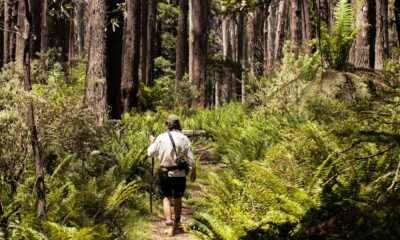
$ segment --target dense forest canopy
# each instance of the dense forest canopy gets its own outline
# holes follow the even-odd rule
[[[184,202],[195,212],[185,225],[187,237],[202,239],[397,239],[400,234],[400,164],[399,159],[400,145],[400,0],[92,0],[2,0],[0,4],[0,196],[0,239],[156,239],[151,233],[154,214],[149,212],[149,197],[158,204],[159,200],[154,195],[151,160],[145,155],[150,134],[163,132],[166,117],[171,113],[179,115],[186,130],[204,130],[204,134],[191,138],[199,167],[199,180],[188,187],[193,190]]]

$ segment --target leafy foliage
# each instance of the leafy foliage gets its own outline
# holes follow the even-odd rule
[[[335,22],[331,31],[328,28],[325,23],[321,22],[317,19],[315,22],[319,27],[320,33],[318,37],[311,41],[311,44],[315,45],[318,50],[326,62],[329,68],[337,70],[342,70],[346,66],[346,62],[353,42],[360,29],[354,28],[355,14],[355,8],[346,0],[339,0],[334,10],[334,14]]]

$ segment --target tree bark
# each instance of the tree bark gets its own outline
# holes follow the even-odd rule
[[[301,1],[303,0],[291,0],[290,3],[290,26],[291,46],[292,50],[296,55],[300,53],[300,49],[302,45],[302,30]]]
[[[107,21],[106,14],[107,6],[105,0],[91,0],[88,5],[88,9],[90,13],[89,26],[89,38],[88,43],[89,47],[88,52],[88,58],[85,87],[85,103],[93,112],[100,124],[106,120],[107,116],[107,90],[106,75],[107,77],[106,56],[107,52],[106,43],[107,34],[105,30],[107,27]]]
[[[388,0],[376,0],[376,29],[375,52],[375,61],[374,68],[380,70],[384,70],[384,63],[388,56],[389,39],[389,35],[388,12],[389,12],[388,5]]]
[[[36,186],[38,201],[37,200],[38,208],[38,217],[40,221],[47,221],[47,213],[46,208],[44,172],[41,158],[41,154],[35,121],[33,102],[30,100],[28,105],[27,114],[27,118],[29,126],[29,131],[31,136],[31,140],[35,163],[36,182]],[[28,0],[23,1],[25,8],[24,7],[25,12],[19,12],[23,13],[24,19],[25,30],[24,35],[25,36],[23,50],[23,63],[24,89],[28,94],[32,90],[30,74],[30,43],[32,31],[32,26],[33,22]]]
[[[140,59],[140,0],[126,0],[126,8],[127,14],[126,21],[124,26],[123,47],[124,50],[122,58],[122,68],[121,91],[122,112],[125,113],[130,111],[134,107],[138,107],[138,85],[139,83],[138,74]]]
[[[375,56],[374,52],[375,30],[374,32],[375,25],[374,7],[375,3],[371,3],[376,0],[365,0],[362,4],[357,10],[356,15],[356,27],[360,28],[361,30],[357,36],[350,52],[350,61],[355,67],[366,68],[374,68]],[[353,3],[356,3],[356,0],[352,0]],[[371,19],[374,19],[372,22]]]
[[[395,0],[394,5],[395,24],[396,28],[397,36],[399,44],[400,42],[400,0]]]
[[[24,58],[24,44],[25,42],[23,34],[25,33],[25,13],[26,9],[25,0],[19,0],[18,7],[18,18],[17,23],[18,29],[16,37],[16,57],[15,55],[17,67],[18,66],[23,66]]]
[[[178,32],[176,50],[176,69],[175,86],[175,90],[177,90],[180,82],[182,81],[184,75],[187,71],[188,67],[187,63],[188,61],[188,11],[189,9],[188,0],[179,0],[179,15]]]
[[[148,16],[147,27],[147,53],[146,66],[147,64],[146,71],[146,85],[149,86],[153,86],[154,84],[154,68],[155,48],[156,24],[157,18],[156,20],[157,12],[157,0],[149,0]]]
[[[277,18],[276,32],[275,43],[274,62],[274,66],[279,65],[280,61],[282,57],[282,53],[285,36],[285,31],[287,10],[287,0],[282,0],[279,2],[279,6]]]
[[[266,63],[266,67],[265,67],[267,72],[272,72],[274,68],[275,60],[275,46],[277,35],[276,36],[277,16],[277,12],[276,2],[273,3],[275,4],[271,4],[268,9],[268,14],[266,28],[266,44],[265,42],[266,48],[265,53]]]
[[[40,43],[40,51],[41,55],[40,64],[40,69],[43,71],[47,71],[46,58],[44,55],[48,50],[48,18],[47,14],[48,10],[48,0],[42,0],[42,4],[41,21],[41,29],[40,34],[41,32]]]
[[[148,0],[141,0],[141,54],[140,59],[141,57],[140,66],[140,72],[141,82],[144,84],[148,83],[147,82],[147,47],[147,35],[148,7]]]
[[[4,5],[4,21],[3,40],[3,64],[5,64],[9,63],[10,59],[10,37],[12,29],[11,30],[12,16],[12,0],[5,0]]]
[[[75,41],[76,53],[77,57],[78,57],[82,56],[84,48],[84,38],[85,34],[84,19],[85,3],[82,1],[78,0],[74,2],[74,16],[75,36]]]
[[[199,96],[194,101],[195,106],[205,106],[205,95],[206,73],[207,56],[208,24],[208,16],[209,0],[190,0],[191,2],[190,10],[191,14],[191,19],[190,19],[192,27],[190,33],[192,37],[190,39],[190,43],[192,51],[189,57],[192,64],[189,65],[190,82],[196,86],[199,91]]]
[[[29,0],[30,8],[31,14],[32,12],[33,21],[33,25],[31,26],[33,30],[33,34],[31,38],[31,57],[36,58],[36,53],[40,53],[40,36],[41,32],[40,28],[41,24],[41,2],[36,0]]]

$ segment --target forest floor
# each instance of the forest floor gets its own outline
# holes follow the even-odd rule
[[[160,211],[153,217],[152,222],[151,235],[150,239],[155,240],[172,240],[170,239],[179,240],[195,240],[194,236],[184,230],[190,224],[190,220],[193,216],[194,212],[190,203],[190,198],[192,198],[200,196],[201,187],[195,184],[188,183],[188,188],[183,199],[183,202],[181,218],[181,227],[177,229],[173,237],[169,237],[165,235],[166,226],[164,222],[165,220],[162,211]],[[212,168],[218,168],[218,163],[214,161],[211,151],[207,149],[202,149],[195,152],[195,154],[200,156],[199,172],[208,171]],[[199,173],[198,176],[202,177]]]

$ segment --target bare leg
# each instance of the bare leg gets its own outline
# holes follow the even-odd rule
[[[178,198],[174,199],[174,208],[175,220],[179,220],[181,219],[182,203],[182,198]]]
[[[168,221],[172,221],[172,217],[171,204],[171,198],[169,197],[165,197],[163,200],[163,204],[164,216],[167,222]]]

